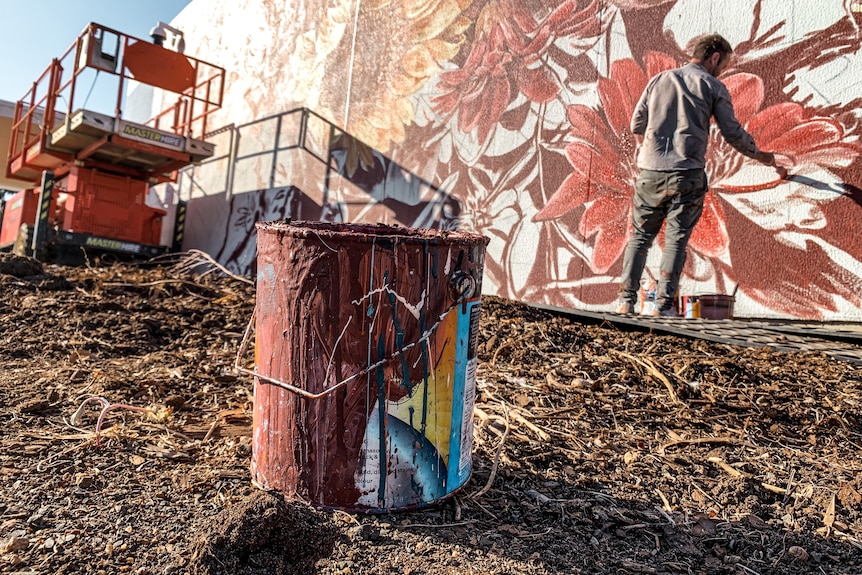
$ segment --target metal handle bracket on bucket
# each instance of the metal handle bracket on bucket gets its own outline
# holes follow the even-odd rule
[[[402,347],[391,355],[364,368],[355,374],[318,393],[312,393],[295,385],[261,374],[256,369],[249,369],[241,365],[242,358],[245,354],[254,324],[257,310],[254,311],[244,333],[243,338],[236,356],[234,367],[238,372],[255,377],[259,380],[272,384],[297,394],[308,399],[319,399],[333,392],[349,383],[355,379],[364,375],[398,357],[408,350],[428,340],[447,315],[463,303],[459,301],[450,306],[439,316],[438,321],[427,330],[423,334],[418,340]]]

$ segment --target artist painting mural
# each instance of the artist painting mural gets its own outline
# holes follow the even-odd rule
[[[313,110],[373,150],[365,167],[382,178],[365,187],[336,181],[297,185],[322,212],[321,219],[370,221],[411,226],[446,226],[479,233],[490,239],[485,264],[484,292],[520,300],[591,310],[610,310],[616,297],[623,250],[628,237],[638,138],[628,130],[632,110],[650,76],[688,61],[687,46],[699,34],[719,32],[733,44],[736,58],[720,77],[731,94],[738,118],[763,149],[775,151],[788,176],[744,158],[714,134],[707,156],[709,188],[703,216],[692,237],[680,292],[690,294],[736,294],[736,316],[862,321],[862,237],[857,232],[862,211],[862,1],[731,0],[715,5],[693,0],[421,0],[405,1],[322,0],[300,4],[246,0],[214,6],[196,0],[175,20],[198,53],[232,71],[222,119],[237,125],[300,106]],[[244,239],[200,236],[188,240],[241,270],[252,262]],[[211,221],[227,235],[247,233],[223,203],[212,204]],[[257,188],[229,190],[254,203],[257,196],[270,212],[273,195],[265,181],[273,166],[264,168]],[[647,261],[647,273],[657,274],[662,236]],[[297,161],[279,168],[296,177],[308,171]],[[429,183],[433,194],[417,192],[416,180]],[[340,166],[349,164],[346,148]],[[429,217],[429,202],[438,210]]]

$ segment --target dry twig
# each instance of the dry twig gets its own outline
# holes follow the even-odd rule
[[[662,372],[658,368],[655,364],[648,359],[637,357],[625,352],[611,349],[610,351],[635,363],[645,368],[647,372],[664,385],[668,392],[672,403],[678,403],[679,401],[678,397],[672,384]]]
[[[494,460],[489,477],[484,487],[474,494],[469,496],[473,499],[477,499],[489,491],[494,481],[499,464],[501,455],[510,431],[509,417],[508,410],[505,410],[505,418],[497,418],[505,423],[505,429],[496,451]]]

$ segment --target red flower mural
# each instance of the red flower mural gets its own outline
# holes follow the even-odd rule
[[[439,94],[433,100],[436,111],[444,115],[458,114],[458,127],[464,134],[478,129],[478,139],[483,143],[516,95],[521,93],[533,102],[546,103],[557,97],[560,89],[551,72],[542,62],[543,55],[554,42],[563,37],[588,38],[597,36],[601,31],[601,18],[598,1],[566,0],[540,23],[532,12],[521,2],[514,0],[488,3],[482,10],[475,24],[475,39],[466,61],[460,69],[445,72],[440,75]]]
[[[326,10],[296,12],[298,18],[276,18],[272,9],[262,12],[279,27],[260,37],[249,18],[243,41],[205,36],[212,49],[223,50],[231,67],[249,72],[229,85],[231,121],[248,120],[295,105],[304,105],[330,119],[368,149],[339,151],[339,160],[362,171],[368,157],[383,158],[433,185],[440,192],[429,198],[418,180],[395,171],[378,170],[382,187],[374,189],[298,186],[309,193],[308,209],[331,209],[345,220],[386,217],[408,226],[449,225],[479,231],[491,238],[485,263],[488,292],[513,299],[594,310],[607,309],[615,296],[622,253],[628,237],[638,141],[628,129],[632,111],[650,76],[685,62],[692,40],[710,25],[697,0],[423,0],[403,2],[376,0],[370,3],[325,2]],[[745,159],[714,132],[706,161],[710,187],[702,217],[692,237],[683,282],[688,293],[730,293],[738,287],[735,311],[742,317],[788,317],[862,321],[862,240],[856,230],[862,209],[862,123],[856,70],[862,62],[861,16],[849,0],[826,3],[814,10],[791,9],[776,2],[729,0],[718,31],[734,43],[736,57],[724,80],[732,96],[737,115],[762,148],[777,152],[790,177]],[[261,156],[251,173],[259,183],[271,179],[272,169],[284,169],[311,183],[308,171],[289,154],[272,153],[277,167]],[[232,204],[204,203],[232,239],[250,232],[233,225],[241,189],[233,189]],[[253,253],[230,247],[252,243],[207,239],[204,245],[243,266]],[[296,200],[265,189],[249,208],[269,205],[283,211]],[[203,35],[197,23],[188,22],[189,39]],[[651,251],[647,266],[654,269],[659,249]],[[274,76],[272,62],[285,64]],[[221,173],[206,177],[221,182]]]
[[[571,142],[565,148],[567,158],[573,170],[534,218],[535,222],[562,218],[577,208],[585,206],[576,229],[586,238],[594,238],[594,250],[589,264],[594,272],[605,273],[620,257],[628,240],[632,189],[637,173],[635,162],[637,142],[629,128],[632,112],[649,78],[660,71],[674,67],[676,63],[667,55],[648,53],[646,59],[646,72],[632,60],[619,60],[612,65],[610,77],[598,80],[598,91],[602,105],[598,110],[582,105],[568,106]],[[814,164],[827,168],[846,166],[860,150],[839,123],[831,119],[816,116],[796,103],[784,103],[761,109],[764,99],[763,81],[758,77],[750,74],[736,74],[724,79],[733,100],[738,117],[762,148],[780,152],[791,166]],[[725,194],[758,192],[783,185],[780,174],[740,155],[725,142],[715,129],[707,156],[707,172],[712,192],[706,198],[703,215],[691,238],[689,249],[705,258],[718,258],[727,252],[730,240],[727,230]],[[792,199],[796,204],[822,201],[819,196],[806,197],[797,192]]]
[[[638,172],[635,163],[637,142],[629,127],[633,110],[650,77],[663,70],[675,67],[677,62],[665,55],[650,53],[647,58],[647,72],[630,59],[613,62],[610,78],[601,78],[598,83],[598,91],[602,107],[598,110],[580,104],[567,107],[567,115],[571,125],[570,135],[573,140],[565,148],[567,158],[573,170],[551,197],[548,202],[534,217],[535,222],[560,218],[576,208],[587,205],[578,225],[578,232],[588,238],[595,237],[593,256],[589,264],[594,272],[602,273],[608,270],[621,255],[628,239],[631,210],[631,188]]]

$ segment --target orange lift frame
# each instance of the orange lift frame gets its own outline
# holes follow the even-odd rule
[[[39,188],[39,211],[32,240],[33,250],[49,236],[49,226],[59,222],[49,220],[56,210],[53,184],[68,176],[91,171],[123,176],[151,185],[177,180],[177,170],[211,156],[215,148],[206,142],[208,116],[221,107],[225,86],[225,69],[91,22],[62,56],[53,60],[15,107],[5,176],[26,181]],[[163,90],[164,109],[140,123],[126,120],[123,116],[124,96],[132,81]],[[78,101],[85,74],[95,74],[94,85],[100,74],[113,75],[116,86],[114,110],[107,114],[86,109]],[[54,235],[62,241],[86,245],[69,230],[57,229]],[[97,246],[121,245],[127,249],[129,242],[112,242],[111,238],[89,238],[85,240]]]
[[[159,144],[155,132],[126,127],[126,133],[108,133],[81,149],[68,149],[51,143],[52,132],[59,126],[73,118],[78,98],[79,78],[88,69],[116,76],[118,80],[112,120],[119,125],[123,120],[123,92],[131,80],[177,94],[176,101],[143,123],[143,127],[165,130],[182,138],[201,138],[207,134],[207,117],[222,106],[225,72],[222,68],[100,25],[91,23],[61,57],[54,59],[21,100],[16,103],[11,133],[6,176],[36,183],[44,169],[51,169],[59,179],[75,161],[116,172],[155,178],[158,182],[175,181],[175,170],[196,160],[188,154]],[[128,165],[122,161],[101,162],[94,158],[97,151],[109,143],[172,159],[155,165]],[[63,110],[57,103],[62,100],[66,104]],[[113,42],[113,51],[108,45]]]

